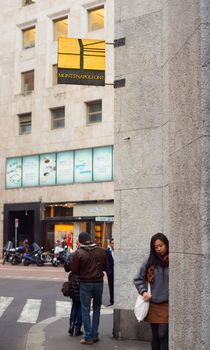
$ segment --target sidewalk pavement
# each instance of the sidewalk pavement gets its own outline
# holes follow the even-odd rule
[[[114,349],[117,350],[147,350],[151,349],[149,342],[145,342],[134,340],[117,340],[112,337],[112,333],[113,317],[112,313],[108,312],[107,314],[101,314],[100,322],[99,335],[100,341],[90,346],[80,344],[80,340],[82,339],[82,336],[78,337],[68,335],[69,318],[65,317],[60,318],[58,317],[53,317],[45,320],[33,326],[28,333],[28,337],[25,350],[56,350],[60,349],[65,350],[79,350],[88,348],[88,350],[91,346],[95,349],[100,350]]]

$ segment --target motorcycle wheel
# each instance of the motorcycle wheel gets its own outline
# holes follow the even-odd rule
[[[11,261],[12,266],[13,265],[17,265],[19,263],[19,259],[17,257],[13,257]]]
[[[39,266],[44,266],[44,262],[42,260],[38,259],[36,261],[36,265]]]
[[[26,260],[24,260],[23,263],[24,266],[29,266],[30,264],[30,262]]]

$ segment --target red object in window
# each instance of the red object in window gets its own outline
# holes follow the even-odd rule
[[[71,237],[70,233],[69,235],[68,233],[67,242],[67,246],[70,247],[71,247],[72,242]]]

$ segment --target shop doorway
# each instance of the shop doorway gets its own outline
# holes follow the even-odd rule
[[[40,246],[42,243],[41,239],[40,220],[40,203],[34,204],[36,203],[22,203],[20,204],[5,204],[4,209],[4,245],[8,240],[12,241],[15,247],[15,244],[20,245],[24,239],[28,239],[31,244],[34,242],[38,243]]]
[[[8,240],[15,241],[15,235],[17,235],[17,246],[21,245],[24,239],[28,239],[31,245],[34,241],[34,211],[32,210],[27,210],[25,211],[10,211],[8,214],[8,219],[9,223],[8,228]]]

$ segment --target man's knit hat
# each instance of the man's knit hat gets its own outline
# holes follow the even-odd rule
[[[78,238],[80,243],[82,244],[86,244],[86,243],[91,241],[90,234],[87,232],[82,232],[80,233]]]

